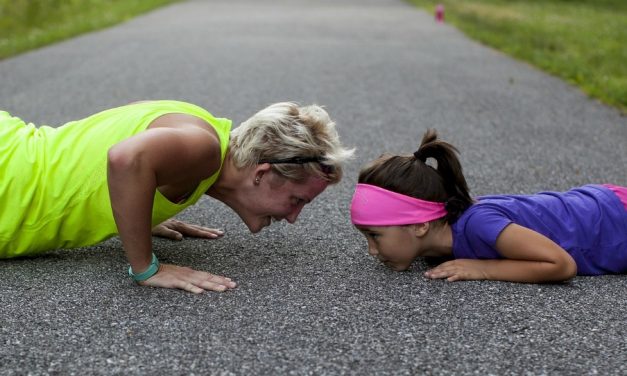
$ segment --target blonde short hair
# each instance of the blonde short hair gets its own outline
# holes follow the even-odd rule
[[[335,125],[325,110],[317,105],[301,106],[291,102],[282,102],[273,104],[258,112],[231,132],[230,143],[230,153],[236,167],[241,168],[252,166],[264,161],[275,161],[272,166],[275,172],[289,179],[301,181],[312,175],[320,177],[328,181],[332,184],[339,182],[342,176],[342,164],[353,155],[354,149],[349,150],[343,147],[339,140]],[[287,163],[278,161],[295,158],[307,159],[318,158],[320,162],[303,162]]]

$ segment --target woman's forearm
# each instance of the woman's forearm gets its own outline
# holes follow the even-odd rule
[[[117,149],[113,147],[109,153],[108,166],[108,185],[113,214],[126,256],[134,272],[142,272],[150,265],[152,244],[151,231],[151,219],[154,196],[156,188],[156,180],[154,172],[142,165],[141,158]]]

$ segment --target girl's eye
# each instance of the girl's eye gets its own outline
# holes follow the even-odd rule
[[[305,201],[305,200],[298,198],[294,198],[293,197],[292,202],[294,206],[298,206],[304,203]]]
[[[368,234],[371,238],[376,239],[379,237],[379,234],[374,233],[370,233]]]

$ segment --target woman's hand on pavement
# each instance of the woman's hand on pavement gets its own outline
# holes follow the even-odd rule
[[[193,237],[211,239],[215,239],[223,236],[225,234],[222,230],[203,227],[197,225],[193,225],[173,219],[169,219],[152,228],[152,235],[175,240],[181,240],[185,237]]]
[[[207,291],[216,291],[220,292],[235,288],[238,285],[229,278],[195,270],[188,267],[184,267],[168,264],[161,264],[158,272],[147,280],[139,283],[140,285],[167,288],[176,288],[198,294]]]

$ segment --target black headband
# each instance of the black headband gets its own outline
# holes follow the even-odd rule
[[[331,165],[324,163],[325,159],[322,157],[291,157],[293,158],[279,159],[261,159],[258,164],[266,163],[273,164],[299,164],[314,163],[318,163],[321,169],[324,174],[329,174],[335,172],[335,167]]]
[[[302,164],[315,162],[317,163],[321,163],[325,160],[320,157],[291,157],[293,158],[279,159],[263,159],[258,162],[259,164],[263,163],[278,164]]]

